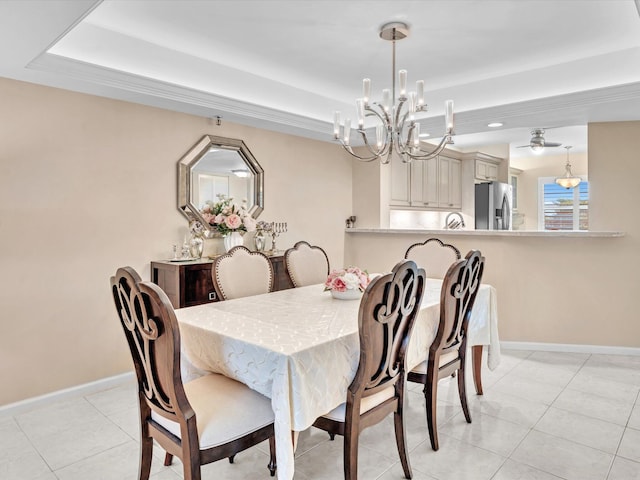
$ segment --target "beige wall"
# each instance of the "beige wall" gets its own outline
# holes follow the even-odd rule
[[[0,259],[2,265],[0,359],[0,405],[129,371],[132,367],[109,294],[108,279],[119,265],[129,264],[148,279],[150,260],[169,257],[172,244],[180,242],[186,232],[186,221],[176,209],[176,162],[204,133],[244,139],[265,170],[265,210],[260,219],[289,222],[289,232],[281,237],[278,245],[284,248],[303,238],[326,247],[333,266],[355,263],[375,272],[391,268],[417,236],[343,234],[344,220],[352,213],[372,224],[383,209],[378,195],[352,178],[351,162],[338,146],[226,123],[217,128],[208,119],[54,89],[0,79],[0,233]],[[480,248],[487,257],[486,280],[498,287],[501,334],[503,340],[640,347],[640,328],[633,302],[638,283],[635,273],[640,270],[640,216],[633,210],[640,202],[637,180],[640,176],[640,122],[589,125],[589,174],[591,186],[591,222],[593,229],[626,230],[627,236],[618,239],[448,238],[463,249]],[[369,219],[359,213],[369,204],[377,204]],[[358,164],[358,170],[377,166]],[[376,174],[377,181],[384,183],[384,175]]]
[[[0,263],[2,267],[0,357],[0,405],[129,371],[132,366],[109,293],[109,278],[119,265],[131,265],[148,279],[150,260],[169,258],[172,244],[179,243],[187,231],[187,223],[176,207],[176,161],[205,133],[243,139],[265,170],[265,209],[260,219],[288,222],[289,232],[278,239],[278,246],[284,249],[302,238],[325,247],[333,265],[343,263],[344,221],[351,213],[351,162],[338,146],[226,123],[219,127],[204,118],[24,83],[0,78]]]
[[[472,248],[479,248],[487,259],[485,281],[497,287],[500,333],[501,340],[511,341],[633,347],[640,348],[640,322],[637,315],[636,300],[640,283],[636,274],[640,271],[640,215],[635,211],[640,202],[640,190],[637,186],[640,170],[638,155],[640,148],[640,122],[589,124],[589,139],[590,223],[593,230],[621,230],[627,232],[623,238],[580,238],[458,237],[441,235],[442,239],[456,245],[465,252]],[[348,234],[345,249],[346,262],[375,271],[389,270],[403,255],[406,247],[421,237],[414,235]]]

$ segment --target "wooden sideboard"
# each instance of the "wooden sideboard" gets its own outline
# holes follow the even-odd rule
[[[197,261],[174,262],[166,260],[151,262],[151,281],[155,283],[162,288],[169,298],[174,308],[180,308],[218,301],[211,275],[213,260],[208,259],[195,260]],[[283,290],[293,287],[285,267],[283,255],[268,256],[274,268],[274,290]]]

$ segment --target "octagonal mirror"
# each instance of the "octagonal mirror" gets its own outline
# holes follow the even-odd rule
[[[263,198],[264,194],[264,171],[247,146],[242,140],[206,135],[178,161],[178,208],[190,221],[195,220],[199,221],[208,233],[214,232],[202,216],[202,208],[207,201],[217,202],[219,193],[231,198],[239,205],[246,198],[248,211],[256,219],[264,208]]]

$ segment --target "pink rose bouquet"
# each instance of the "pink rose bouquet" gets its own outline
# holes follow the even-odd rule
[[[344,292],[348,290],[353,290],[357,289],[363,293],[371,281],[370,280],[368,272],[357,267],[347,267],[349,268],[338,270],[333,270],[330,274],[325,282],[324,287],[324,291],[332,291]]]
[[[226,197],[226,195],[220,194],[218,196],[219,202],[207,201],[201,210],[202,217],[221,234],[224,235],[231,232],[238,231],[243,232],[255,230],[256,222],[249,213],[247,207],[247,201],[243,200],[241,206],[239,207],[233,203],[233,198]]]

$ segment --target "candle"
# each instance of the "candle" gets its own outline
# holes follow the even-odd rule
[[[410,92],[409,95],[409,108],[410,115],[409,117],[411,121],[414,117],[414,113],[416,112],[416,93],[414,92]]]
[[[364,99],[357,99],[356,102],[356,110],[358,119],[358,123],[359,129],[363,129],[364,125],[364,117],[365,119],[364,111],[364,107],[365,103]]]
[[[454,123],[453,104],[453,100],[447,100],[445,103],[445,127],[447,133],[452,133],[454,128]]]
[[[386,113],[387,112],[388,113],[390,109],[391,101],[391,94],[389,89],[383,89],[382,94],[382,105]]]
[[[380,149],[382,148],[384,136],[384,127],[382,124],[378,124],[376,128],[376,132],[377,148]]]
[[[424,81],[419,79],[416,83],[417,103],[417,104],[420,108],[424,103]]]
[[[369,104],[370,94],[370,79],[366,78],[364,79],[363,80],[363,100],[365,104]]]
[[[406,95],[407,74],[407,70],[400,70],[398,73],[399,78],[399,82],[400,96],[403,97]]]
[[[345,121],[344,130],[343,136],[345,145],[349,145],[351,129],[351,120],[347,118]]]

